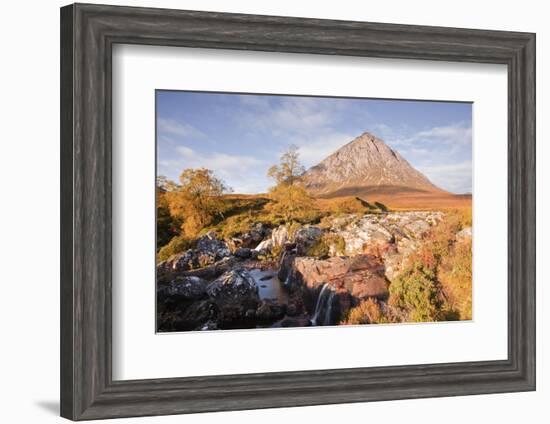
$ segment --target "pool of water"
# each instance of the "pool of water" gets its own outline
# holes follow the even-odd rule
[[[280,303],[288,303],[288,294],[284,288],[282,282],[278,279],[276,270],[269,270],[253,269],[249,272],[256,282],[259,289],[259,297],[262,299],[275,299]]]

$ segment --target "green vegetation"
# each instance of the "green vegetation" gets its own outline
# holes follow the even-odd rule
[[[275,179],[276,185],[272,187],[268,196],[228,195],[231,190],[210,170],[204,168],[196,169],[184,169],[177,184],[162,177],[157,179],[157,245],[158,259],[163,260],[173,255],[187,250],[192,240],[213,229],[222,239],[230,239],[249,231],[253,224],[261,223],[271,228],[286,224],[291,238],[300,225],[318,223],[324,214],[316,208],[314,200],[308,196],[304,188],[295,183],[304,168],[299,164],[297,148],[292,146],[281,156],[280,163],[269,168],[268,175]]]
[[[422,322],[429,321],[437,321],[439,317],[439,313],[441,306],[441,301],[439,298],[439,290],[437,281],[433,272],[430,267],[420,262],[414,262],[390,284],[390,304],[408,310],[410,320]]]
[[[390,305],[407,310],[411,321],[430,321],[458,319],[464,320],[471,319],[472,297],[471,283],[472,279],[472,270],[471,241],[456,242],[455,234],[471,222],[471,216],[466,215],[462,212],[453,211],[445,214],[444,221],[433,227],[428,237],[422,246],[408,258],[407,264],[398,276],[390,285]]]
[[[352,198],[345,198],[336,202],[334,206],[334,211],[339,214],[360,213],[367,213],[375,208],[367,202],[357,197]]]
[[[459,319],[466,320],[472,319],[472,254],[471,243],[464,242],[460,242],[455,244],[449,255],[442,260],[439,270],[439,279],[441,283],[443,293],[451,311],[455,311]]]
[[[168,259],[175,254],[182,253],[194,247],[195,243],[195,239],[190,239],[182,235],[174,237],[165,245],[159,249],[157,256],[159,261],[163,261]]]
[[[345,241],[343,237],[334,233],[324,232],[320,239],[311,246],[306,253],[307,256],[322,258],[330,257],[331,249],[337,255],[341,256],[345,254]]]
[[[177,184],[160,176],[157,182],[157,255],[160,262],[194,247],[198,236],[212,230],[221,238],[229,240],[250,231],[254,224],[261,223],[270,228],[286,225],[290,241],[294,241],[297,230],[306,224],[315,224],[324,230],[320,239],[307,249],[306,256],[324,258],[334,255],[345,255],[346,243],[343,237],[335,232],[365,215],[387,211],[387,207],[379,202],[368,202],[357,197],[334,199],[311,199],[297,181],[301,169],[296,148],[292,147],[281,156],[280,163],[270,168],[269,175],[275,179],[275,184],[266,195],[233,195],[227,186],[208,169],[186,169],[182,173]],[[399,274],[390,284],[388,304],[372,299],[367,299],[350,309],[342,323],[351,324],[409,321],[467,320],[472,318],[472,254],[470,237],[456,239],[457,232],[472,225],[471,209],[465,208],[445,212],[442,221],[432,227],[418,249],[409,254]],[[279,257],[282,246],[277,246],[260,259],[274,259]],[[373,253],[379,257],[383,253]]]
[[[270,189],[270,197],[273,202],[269,205],[270,209],[274,214],[282,216],[286,222],[302,219],[310,214],[314,202],[303,187],[296,184],[297,178],[304,172],[304,168],[299,162],[299,155],[297,146],[290,146],[288,150],[281,156],[279,165],[273,165],[268,171],[268,176],[275,180],[276,185]]]

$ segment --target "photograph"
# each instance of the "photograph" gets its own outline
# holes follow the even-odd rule
[[[163,90],[156,90],[156,328],[159,333],[168,332],[410,323],[472,320],[472,102],[455,102]]]

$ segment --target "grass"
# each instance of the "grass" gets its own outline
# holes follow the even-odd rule
[[[410,321],[432,321],[458,319],[463,320],[471,320],[472,306],[472,261],[471,240],[457,241],[455,237],[456,233],[466,227],[471,225],[471,214],[461,209],[446,212],[442,222],[432,228],[429,235],[420,248],[408,257],[407,263],[402,271],[390,285],[390,305],[400,308],[408,312]]]
[[[190,239],[182,235],[179,235],[172,238],[169,243],[162,247],[160,249],[157,255],[158,261],[163,261],[168,259],[172,256],[186,251],[193,248],[195,245],[195,239]]]
[[[372,324],[384,323],[388,322],[384,315],[378,302],[376,299],[368,298],[349,310],[345,318],[342,320],[342,324],[347,325]]]

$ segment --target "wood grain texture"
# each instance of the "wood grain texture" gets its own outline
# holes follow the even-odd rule
[[[61,8],[61,415],[74,420],[293,406],[535,390],[535,35],[527,33],[492,31],[233,14],[78,4]],[[111,65],[112,45],[119,43],[267,51],[506,64],[509,72],[509,231],[508,235],[509,339],[509,360],[401,366],[126,381],[112,381],[111,364],[111,194]]]

